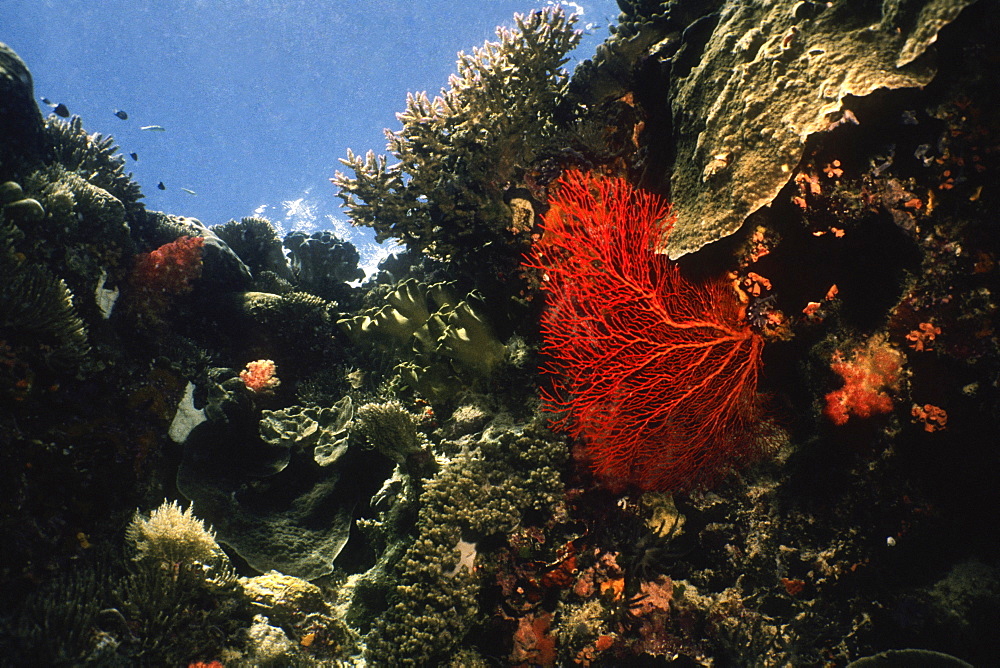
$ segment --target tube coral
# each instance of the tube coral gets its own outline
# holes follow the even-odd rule
[[[544,219],[544,232],[527,263],[543,272],[543,287],[548,293],[548,305],[541,324],[547,360],[542,370],[553,376],[551,387],[542,391],[549,410],[563,413],[552,425],[583,441],[583,453],[599,476],[616,484],[630,483],[646,490],[676,490],[706,484],[718,479],[731,465],[758,456],[760,449],[752,431],[760,413],[756,391],[763,341],[745,322],[745,311],[730,281],[724,278],[695,283],[682,275],[677,264],[652,249],[663,246],[674,220],[668,205],[656,196],[634,190],[626,181],[570,171],[563,176]]]

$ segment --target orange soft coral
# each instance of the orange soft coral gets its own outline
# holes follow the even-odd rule
[[[269,392],[276,388],[281,384],[276,374],[276,366],[274,362],[270,360],[256,360],[248,363],[239,376],[247,388],[255,392]]]
[[[823,414],[837,425],[844,425],[851,416],[866,418],[876,414],[888,413],[892,410],[893,400],[889,392],[898,389],[904,356],[883,338],[876,336],[869,340],[865,346],[856,348],[848,360],[838,349],[833,355],[831,367],[844,381],[843,387],[826,395]]]

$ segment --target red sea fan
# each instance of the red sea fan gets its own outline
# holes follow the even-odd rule
[[[674,491],[711,483],[733,466],[760,455],[760,439],[753,437],[760,413],[756,389],[761,361],[762,338],[745,323],[745,309],[728,278],[696,283],[684,277],[675,263],[652,249],[662,246],[674,222],[668,205],[656,196],[633,189],[626,181],[570,171],[562,177],[544,220],[544,231],[527,264],[542,271],[549,302],[542,318],[543,351],[548,357],[542,370],[552,375],[552,386],[542,392],[548,409],[563,414],[552,424],[582,441],[583,454],[601,478],[615,485],[633,484],[644,490]]]

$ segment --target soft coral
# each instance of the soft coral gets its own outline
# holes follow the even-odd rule
[[[823,414],[835,424],[842,425],[847,423],[851,415],[863,418],[890,412],[893,406],[893,399],[889,392],[898,389],[904,356],[883,338],[877,336],[870,339],[865,346],[855,349],[849,360],[837,349],[832,358],[831,369],[843,378],[844,386],[826,395]]]

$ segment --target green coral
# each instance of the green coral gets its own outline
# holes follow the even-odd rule
[[[409,456],[420,449],[418,434],[414,420],[399,401],[393,400],[381,403],[368,403],[359,407],[356,413],[357,433],[365,439],[367,444],[399,464],[404,464]]]
[[[481,434],[463,438],[444,447],[458,449],[458,454],[427,482],[420,498],[415,539],[402,555],[395,568],[396,583],[388,598],[389,607],[376,621],[367,638],[367,658],[375,665],[426,665],[445,658],[465,636],[476,620],[480,582],[474,571],[476,544],[487,538],[507,535],[519,526],[528,511],[549,512],[564,491],[559,472],[567,457],[566,445],[540,424],[516,425],[500,417]]]
[[[516,29],[498,28],[499,41],[459,56],[458,73],[450,78],[450,87],[432,101],[424,93],[408,95],[406,109],[399,117],[404,128],[387,134],[390,151],[398,162],[389,166],[387,158],[370,152],[363,158],[350,152],[342,162],[354,172],[354,179],[338,172],[335,180],[353,223],[373,227],[379,240],[394,238],[436,257],[474,257],[492,244],[508,245],[513,213],[504,200],[508,191],[522,184],[527,168],[545,151],[561,143],[561,129],[553,119],[569,75],[563,68],[568,52],[578,44],[580,34],[572,29],[576,18],[555,7],[515,17]]]
[[[260,423],[260,433],[262,440],[271,445],[291,452],[292,448],[312,448],[314,460],[322,467],[334,463],[347,450],[349,433],[347,428],[354,414],[353,404],[350,396],[346,396],[330,408],[292,406],[278,411],[263,411]]]

